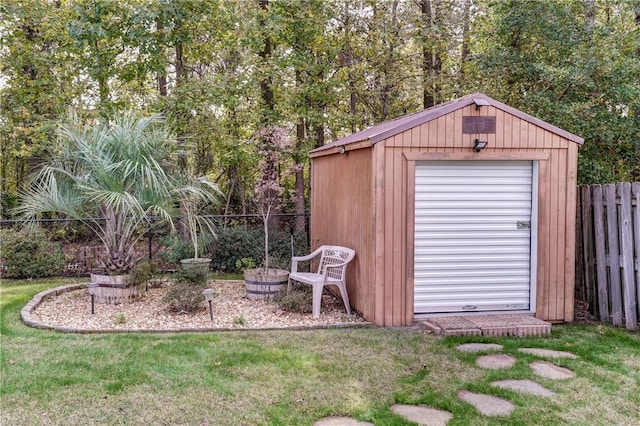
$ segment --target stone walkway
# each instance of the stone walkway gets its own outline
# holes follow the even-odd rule
[[[457,350],[464,353],[478,353],[476,363],[479,367],[487,369],[507,369],[515,365],[516,359],[513,355],[498,353],[504,348],[500,344],[470,343],[457,346]],[[424,405],[409,405],[395,404],[390,407],[391,411],[402,418],[422,426],[445,426],[453,417],[453,413]],[[485,416],[508,416],[517,407],[511,401],[491,395],[474,393],[463,389],[456,394],[459,399],[471,405],[481,414]],[[490,384],[495,387],[530,394],[542,398],[547,398],[553,396],[554,392],[531,380],[518,380],[514,379],[495,381]],[[529,364],[535,375],[552,380],[563,380],[575,377],[575,373],[567,368],[561,367],[545,360],[539,360]],[[566,358],[574,359],[578,357],[570,352],[557,351],[539,348],[519,348],[518,352],[551,359]],[[348,417],[328,417],[314,422],[314,426],[356,426],[373,425],[372,423],[364,422]]]

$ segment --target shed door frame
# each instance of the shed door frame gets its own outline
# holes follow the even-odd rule
[[[406,267],[406,279],[405,320],[408,325],[414,321],[414,272],[415,198],[415,169],[417,161],[431,161],[435,160],[454,161],[513,160],[533,161],[532,197],[531,264],[530,309],[526,312],[535,314],[537,310],[538,293],[541,289],[538,272],[538,258],[539,252],[538,241],[539,229],[538,224],[540,220],[539,211],[544,200],[544,190],[540,188],[540,183],[547,166],[550,156],[549,152],[540,151],[531,153],[521,152],[510,152],[494,153],[482,152],[478,153],[472,152],[451,153],[439,152],[405,152],[407,192],[406,197],[407,210],[406,229],[407,256]],[[512,313],[515,311],[498,311],[505,313]]]

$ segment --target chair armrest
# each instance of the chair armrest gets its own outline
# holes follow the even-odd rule
[[[348,260],[347,262],[343,262],[329,265],[325,266],[325,271],[328,269],[340,268],[348,264],[349,262]]]
[[[322,252],[322,248],[318,248],[313,252],[307,255],[303,256],[295,256],[291,258],[292,260],[292,265],[291,272],[298,272],[297,268],[300,261],[305,261],[310,260],[317,256]]]

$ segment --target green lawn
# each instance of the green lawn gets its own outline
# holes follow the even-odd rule
[[[18,311],[39,291],[62,284],[56,281],[4,281],[0,287],[1,323],[1,425],[68,424],[128,424],[309,425],[325,415],[348,415],[380,425],[410,425],[389,411],[391,403],[425,404],[450,411],[455,415],[449,424],[596,425],[636,425],[640,420],[640,335],[603,325],[555,326],[550,338],[439,338],[404,329],[369,328],[298,331],[266,331],[172,334],[66,334],[29,328],[21,323]],[[555,361],[577,373],[577,377],[564,382],[535,378],[527,364],[538,358],[517,352],[517,348],[534,346],[574,352],[580,358]],[[500,343],[519,360],[509,371],[487,371],[474,366],[476,356],[455,351],[456,344],[473,341]],[[509,418],[485,418],[455,396],[462,389],[510,398],[518,407]],[[491,381],[509,378],[532,378],[558,394],[548,400],[490,387]]]

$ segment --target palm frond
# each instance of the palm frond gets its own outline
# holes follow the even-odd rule
[[[86,221],[109,253],[105,263],[112,262],[127,264],[132,255],[132,247],[143,234],[145,228],[151,226],[150,216],[157,216],[159,223],[166,223],[174,230],[175,202],[181,202],[186,206],[192,237],[196,238],[198,233],[215,235],[214,223],[201,214],[205,209],[218,203],[222,195],[214,183],[204,178],[194,178],[187,174],[175,176],[175,158],[172,157],[175,141],[160,115],[144,117],[134,113],[122,113],[109,120],[98,120],[83,125],[76,117],[59,127],[59,134],[64,143],[58,156],[51,158],[33,179],[31,185],[20,194],[21,201],[16,211],[24,219],[32,219],[45,212],[55,212]]]

